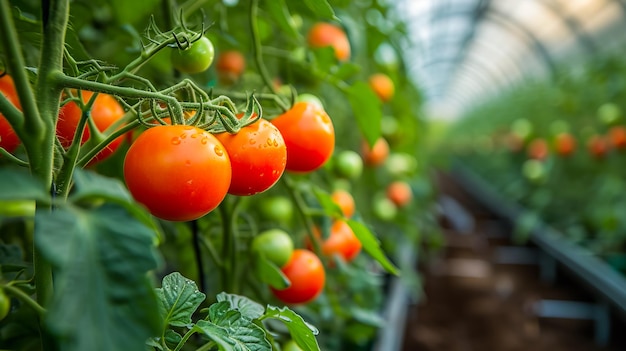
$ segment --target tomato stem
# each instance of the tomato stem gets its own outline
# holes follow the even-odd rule
[[[201,291],[206,292],[207,290],[205,271],[200,244],[201,245],[200,232],[197,220],[190,221],[190,226],[192,233],[193,247],[198,273],[198,279]]]
[[[12,295],[31,307],[41,318],[46,313],[46,309],[44,308],[22,290],[12,285],[6,285],[2,286],[2,290],[6,291],[8,294]]]
[[[302,220],[305,225],[306,231],[312,245],[315,253],[319,256],[321,249],[318,239],[314,236],[313,229],[314,225],[309,215],[307,215],[307,207],[304,201],[296,189],[293,179],[287,174],[283,174],[282,178],[285,185],[295,205],[296,209]]]

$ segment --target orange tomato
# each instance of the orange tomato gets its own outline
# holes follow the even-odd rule
[[[549,154],[549,150],[547,142],[543,139],[538,139],[533,140],[529,143],[527,151],[528,155],[531,159],[541,160],[545,160]]]
[[[339,189],[334,191],[331,195],[331,197],[335,204],[337,204],[345,217],[350,218],[355,212],[355,202],[353,196],[349,192]]]
[[[381,73],[377,73],[369,76],[368,82],[371,88],[376,94],[380,99],[381,101],[386,102],[390,100],[393,96],[395,92],[395,87],[393,82],[390,77],[385,74]]]
[[[626,127],[622,126],[613,126],[609,131],[609,135],[611,142],[614,148],[618,150],[622,150],[626,149]]]
[[[389,184],[386,190],[386,194],[388,199],[392,201],[395,205],[399,207],[403,207],[407,205],[411,202],[413,195],[412,190],[409,184],[403,181],[396,181]]]
[[[384,138],[379,138],[371,148],[369,146],[365,140],[362,144],[361,152],[364,160],[365,164],[369,166],[379,166],[384,163],[387,158],[389,154],[389,146],[387,142]]]
[[[555,148],[558,155],[565,156],[569,156],[575,151],[576,147],[576,140],[571,134],[567,133],[559,133],[555,138]]]
[[[229,50],[223,52],[219,54],[216,62],[216,68],[218,75],[220,81],[227,84],[231,84],[237,81],[241,76],[245,69],[246,61],[245,63],[245,58],[242,53],[236,50]]]
[[[594,135],[589,139],[588,144],[588,148],[590,153],[594,158],[598,159],[602,159],[608,154],[609,148],[609,143],[605,137],[598,135]]]
[[[347,35],[341,27],[329,23],[319,22],[314,24],[308,32],[307,41],[310,47],[315,48],[319,48],[331,46],[334,50],[336,58],[340,61],[346,61],[350,58],[351,52],[350,44]]]
[[[347,222],[342,220],[336,220],[331,227],[329,236],[321,244],[321,250],[325,256],[332,256],[336,254],[341,256],[345,261],[349,262],[353,260],[359,253],[361,251],[362,245]],[[319,228],[314,228],[313,232],[316,238],[320,238],[321,234]]]
[[[19,146],[20,142],[12,127],[3,115],[0,112],[0,147],[3,147],[7,152],[12,152]],[[9,75],[0,76],[0,92],[17,108],[21,110],[21,106],[13,80]]]

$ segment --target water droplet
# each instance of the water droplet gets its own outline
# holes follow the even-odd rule
[[[191,138],[196,138],[200,135],[197,133],[195,133],[191,135]]]
[[[251,140],[250,138],[249,143],[252,145],[256,144],[256,140],[252,139]]]
[[[224,150],[220,147],[219,146],[215,146],[214,150],[215,152],[218,156],[222,156],[224,154]]]
[[[268,146],[272,146],[273,144],[272,139],[267,138],[269,139],[267,139],[267,144]]]
[[[278,141],[276,140],[274,140],[273,143],[274,147],[278,147],[279,145]]]
[[[183,134],[180,135],[181,140],[182,139],[185,139],[187,135],[183,133]]]
[[[200,142],[202,143],[200,144],[206,145],[208,142],[208,138],[204,137],[203,137]]]
[[[195,127],[190,126],[186,126],[185,125],[184,130],[191,130]]]
[[[173,143],[171,144],[178,145],[182,142],[181,141],[179,137],[173,137],[171,141]]]

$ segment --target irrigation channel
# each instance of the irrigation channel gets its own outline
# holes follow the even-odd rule
[[[626,350],[626,320],[622,303],[626,301],[626,289],[622,290],[624,279],[594,258],[552,238],[551,233],[536,233],[524,244],[514,243],[512,237],[514,211],[494,194],[489,193],[485,182],[478,182],[465,172],[454,170],[436,175],[440,191],[440,221],[446,237],[446,246],[437,256],[420,259],[419,268],[423,275],[424,299],[409,307],[404,334],[403,350],[409,351],[611,351]]]

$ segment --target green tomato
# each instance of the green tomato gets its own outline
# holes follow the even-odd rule
[[[263,218],[268,219],[266,220],[277,222],[282,224],[286,224],[290,222],[293,217],[294,211],[294,206],[291,200],[286,197],[282,196],[271,196],[263,199],[260,204],[260,212]]]
[[[531,122],[526,119],[522,118],[518,119],[517,119],[512,123],[511,127],[511,131],[519,137],[524,140],[525,140],[530,137],[533,131],[533,126]]]
[[[418,164],[416,158],[412,155],[407,153],[401,152],[396,153],[391,153],[385,162],[385,168],[390,175],[394,178],[404,178],[409,177],[415,173],[417,169]]]
[[[397,206],[389,199],[383,196],[374,199],[372,206],[372,210],[375,217],[383,221],[391,221],[396,217],[398,210]]]
[[[612,125],[619,121],[621,114],[621,110],[619,106],[613,103],[604,103],[599,107],[597,112],[599,117],[601,121],[607,125]]]
[[[194,42],[187,48],[184,50],[176,49],[171,52],[171,60],[174,67],[178,70],[185,73],[198,73],[207,70],[213,61],[215,54],[214,46],[210,40],[207,37],[203,36],[201,38]]]
[[[294,340],[290,340],[282,346],[282,351],[303,351],[296,343]]]
[[[294,249],[293,242],[288,233],[280,229],[270,229],[260,233],[260,234],[253,238],[251,246],[252,251],[262,254],[267,259],[282,268],[290,259]]]
[[[324,107],[322,101],[316,96],[312,94],[306,93],[302,93],[304,94],[299,94],[296,99],[296,102],[302,102],[302,101],[311,103],[317,106],[323,110],[324,110]]]
[[[362,173],[363,169],[363,160],[361,156],[356,152],[351,150],[345,150],[338,153],[335,157],[334,164],[336,173],[340,176],[346,178],[350,179],[354,179],[360,177]]]
[[[537,182],[538,183],[544,181],[546,177],[546,170],[544,165],[541,161],[532,159],[524,162],[522,168],[522,172],[527,179],[533,182]]]
[[[10,310],[10,297],[6,295],[6,294],[3,289],[0,289],[0,320],[3,320],[8,314]]]

